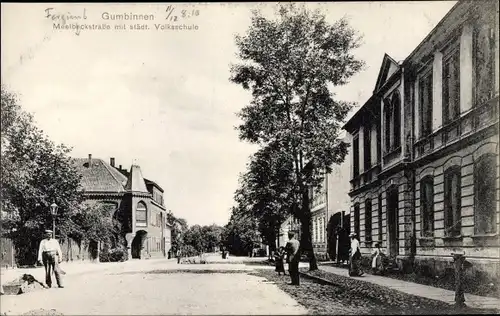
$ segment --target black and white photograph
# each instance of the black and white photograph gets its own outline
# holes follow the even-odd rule
[[[500,314],[500,115],[499,2],[495,0],[412,1],[257,2],[1,3],[0,315],[415,315]]]

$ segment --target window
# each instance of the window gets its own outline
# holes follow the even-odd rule
[[[356,203],[354,206],[354,232],[357,236],[358,239],[360,235],[360,208],[359,203]]]
[[[432,90],[433,81],[432,78],[432,71],[429,71],[420,78],[419,83],[419,108],[421,117],[420,120],[420,126],[421,136],[425,136],[429,135],[432,131],[432,103],[433,105]]]
[[[445,236],[453,237],[454,236],[459,236],[461,233],[461,174],[460,167],[455,166],[449,168],[445,173],[444,179],[445,217]]]
[[[147,209],[145,203],[141,201],[137,204],[136,215],[136,225],[139,226],[147,226]]]
[[[432,237],[434,233],[434,197],[433,180],[432,176],[427,176],[421,180],[420,185],[420,193],[421,227],[421,237]]]
[[[474,27],[473,42],[475,78],[475,100],[477,105],[481,105],[492,98],[493,98],[495,90],[495,21],[492,19],[489,21],[480,20]]]
[[[381,243],[383,237],[382,226],[383,222],[383,218],[382,199],[382,194],[379,194],[378,197],[378,239]]]
[[[365,171],[371,168],[371,128],[370,124],[367,124],[364,128],[364,132],[363,136],[364,140],[363,139],[364,157],[364,167]]]
[[[382,147],[381,140],[381,131],[380,122],[378,122],[377,125],[377,130],[376,128],[377,133],[376,138],[377,136],[377,162],[378,164],[381,160],[381,151]]]
[[[359,175],[359,138],[360,137],[356,136],[353,141],[353,176],[355,177]]]
[[[107,202],[102,202],[101,205],[104,211],[107,216],[111,216],[114,215],[115,211],[117,211],[118,204],[115,202],[109,202],[105,201]]]
[[[387,153],[390,151],[391,147],[391,111],[392,113],[390,101],[386,99],[385,101],[384,99],[384,114],[385,120],[384,118],[385,136],[385,152]]]
[[[372,240],[372,206],[371,199],[367,199],[365,202],[365,242],[371,242]]]
[[[401,123],[400,125],[401,119],[400,117],[401,113],[401,106],[400,97],[398,92],[395,92],[392,97],[392,108],[393,136],[393,140],[392,149],[395,149],[401,146]]]
[[[447,123],[458,117],[460,113],[460,52],[459,47],[456,42],[453,47],[449,48],[443,60],[442,83],[442,97],[444,122]]]
[[[496,156],[493,154],[487,154],[480,157],[476,162],[474,168],[474,179],[475,199],[474,218],[476,234],[487,234],[496,232],[496,167]]]

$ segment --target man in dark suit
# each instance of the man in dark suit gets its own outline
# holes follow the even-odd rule
[[[287,254],[287,262],[289,266],[289,272],[291,280],[292,285],[299,285],[299,268],[300,256],[299,249],[300,245],[299,241],[295,239],[295,235],[292,231],[288,233],[289,240],[285,246]]]

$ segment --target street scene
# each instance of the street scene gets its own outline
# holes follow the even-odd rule
[[[500,292],[499,1],[444,1],[296,3],[166,3],[162,4],[62,3],[2,3],[1,146],[0,315],[397,315],[500,314]]]

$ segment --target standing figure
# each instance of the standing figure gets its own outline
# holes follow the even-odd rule
[[[299,271],[298,269],[300,260],[300,256],[299,249],[300,245],[299,241],[295,239],[295,235],[292,231],[288,233],[289,240],[286,245],[287,258],[287,262],[289,265],[289,272],[291,279],[291,285],[299,285],[300,281],[299,280]]]
[[[285,249],[284,247],[280,247],[276,253],[275,254],[275,267],[276,267],[275,271],[279,273],[278,274],[279,276],[282,272],[285,276],[286,274],[284,264],[286,254]]]
[[[361,256],[360,249],[359,241],[357,240],[356,235],[354,232],[349,235],[351,239],[351,245],[349,263],[349,275],[352,276],[360,276],[364,274],[361,270],[360,267]]]
[[[375,243],[375,248],[372,254],[372,270],[373,274],[383,274],[384,270],[383,262],[383,258],[384,254],[382,252],[380,248],[381,247],[380,242]]]
[[[179,265],[181,258],[181,254],[182,254],[180,249],[177,249],[176,254],[177,262]]]
[[[59,244],[57,240],[52,237],[52,230],[45,230],[45,238],[40,243],[38,255],[38,262],[43,263],[45,270],[46,276],[46,280],[45,282],[48,287],[51,287],[52,283],[51,274],[53,270],[57,283],[59,288],[63,288],[61,272],[59,265],[62,260],[62,252]]]

